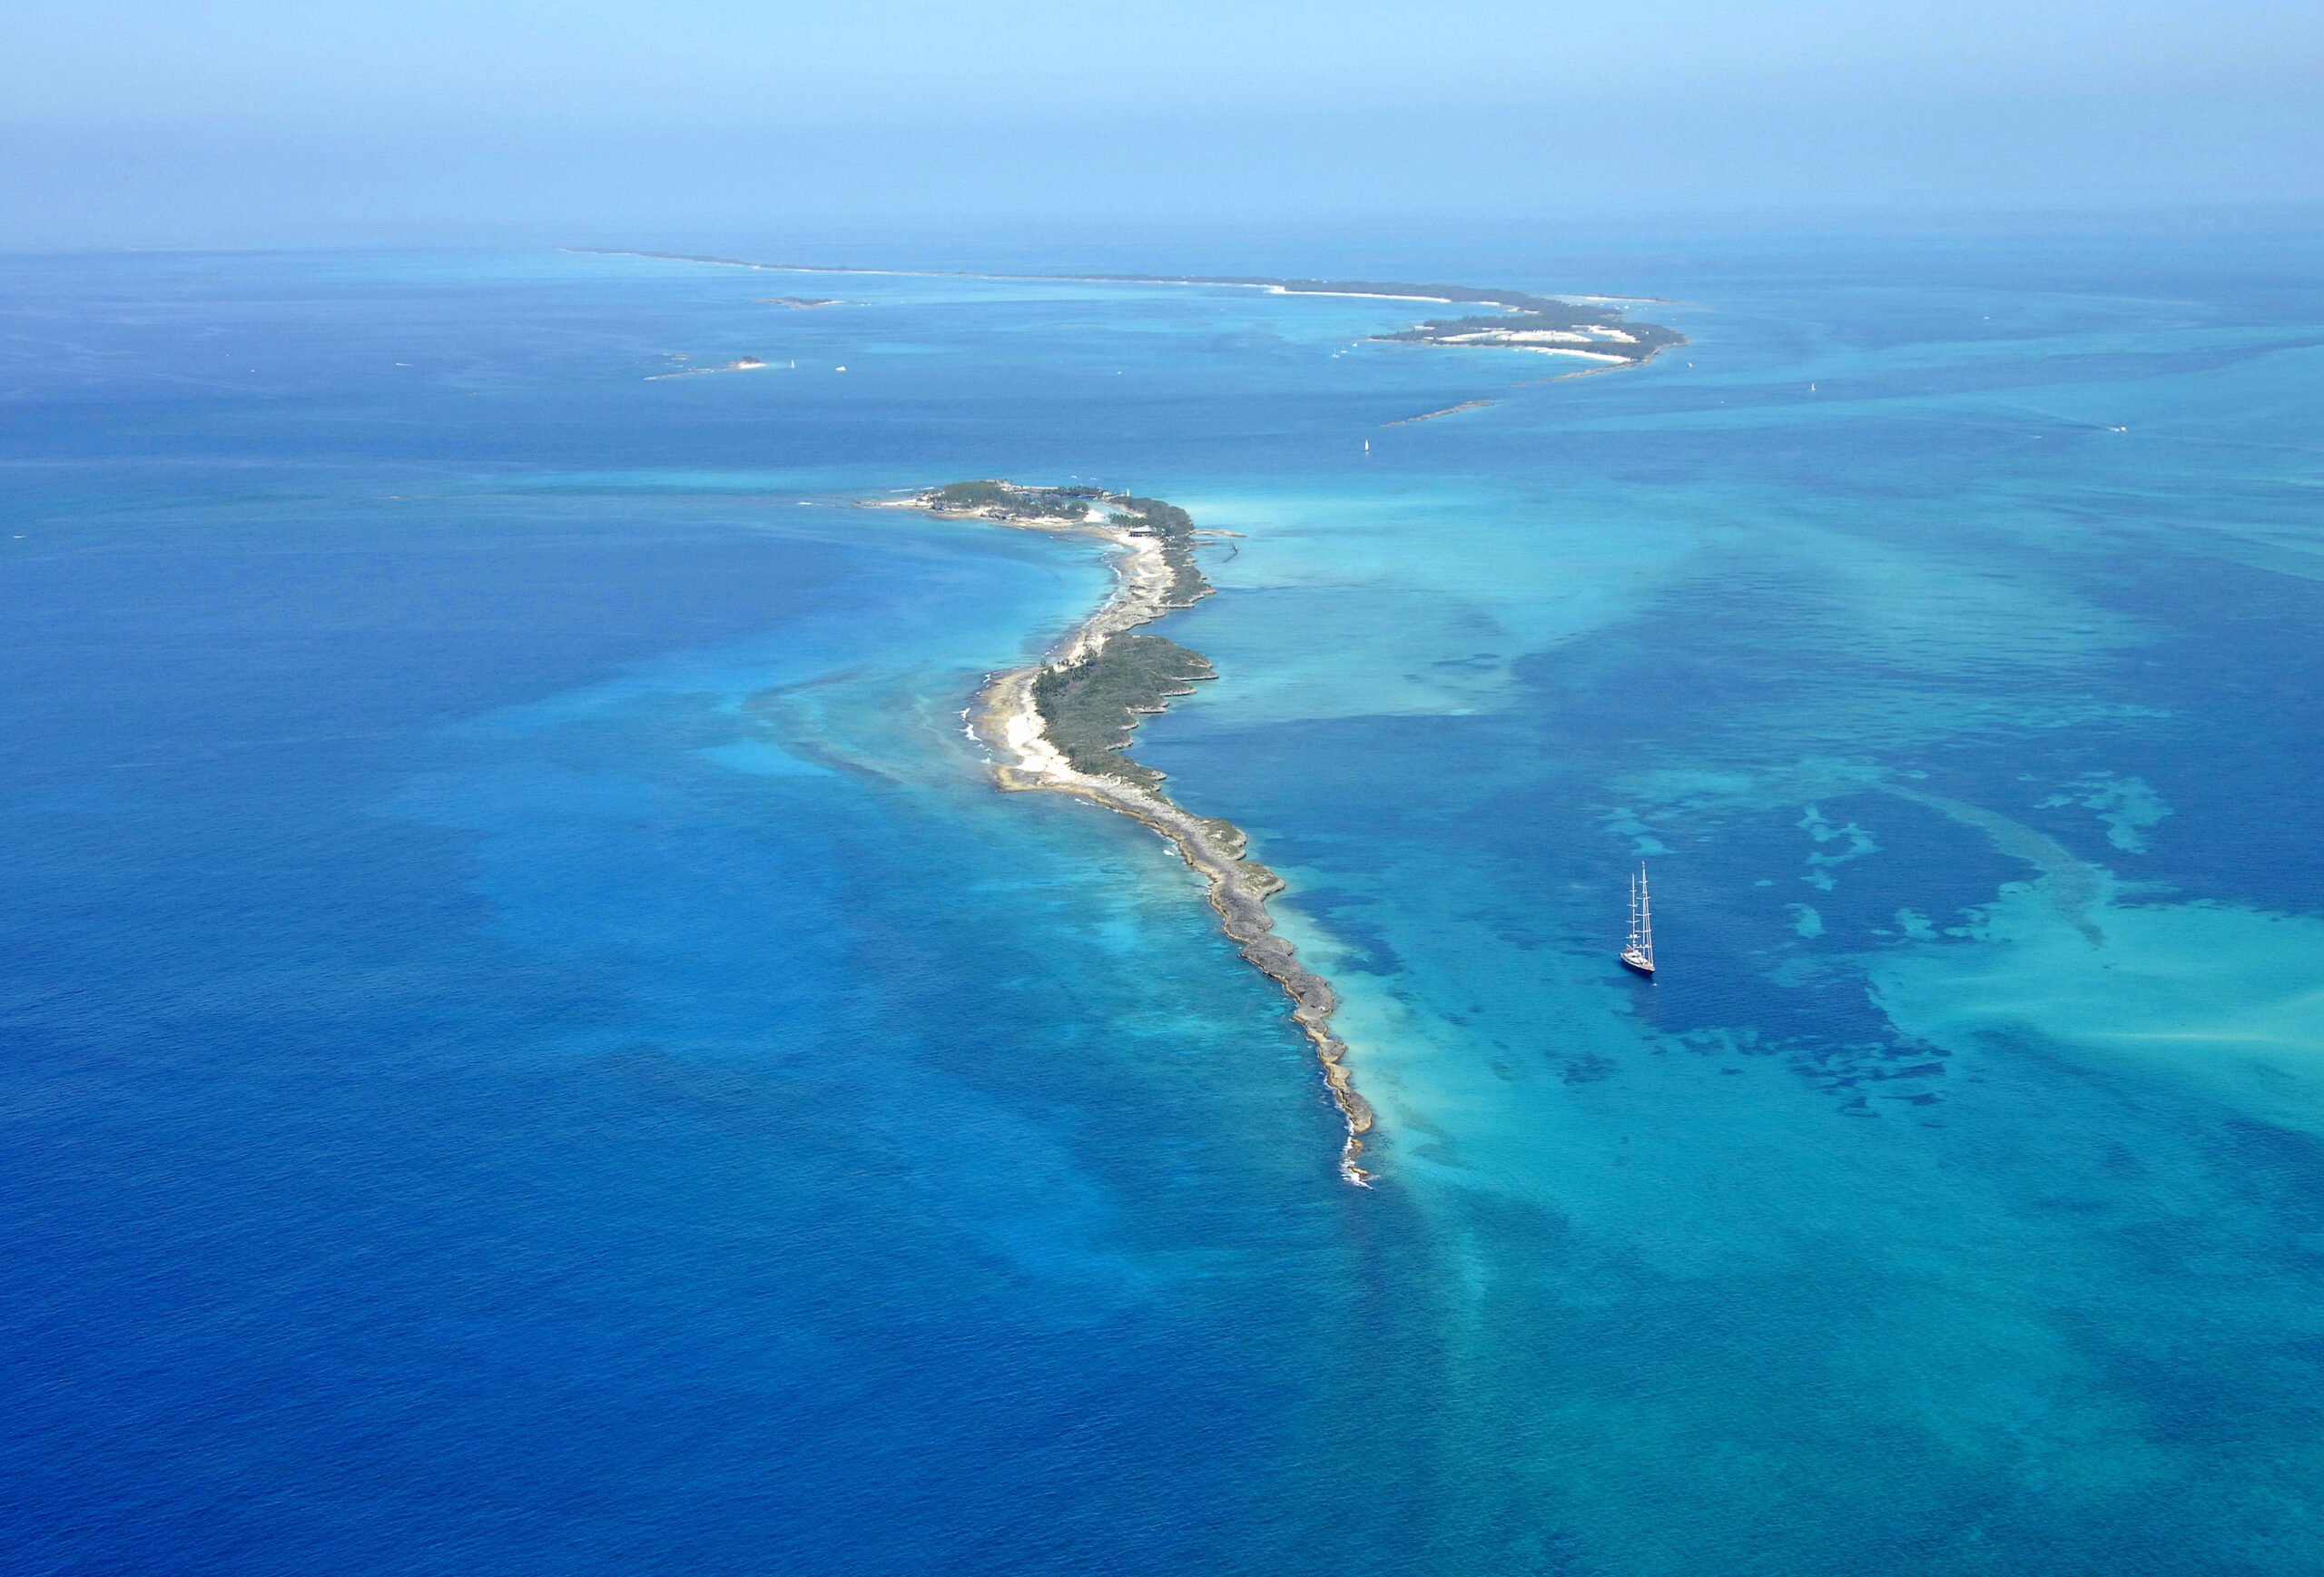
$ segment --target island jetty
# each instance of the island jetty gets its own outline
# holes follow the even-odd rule
[[[1243,957],[1280,986],[1292,1002],[1292,1018],[1313,1045],[1346,1131],[1338,1168],[1346,1182],[1368,1186],[1370,1176],[1358,1163],[1374,1119],[1372,1109],[1351,1085],[1344,1044],[1329,1028],[1337,998],[1328,981],[1301,965],[1292,943],[1275,935],[1265,901],[1286,885],[1279,874],[1247,856],[1247,834],[1231,823],[1190,813],[1161,791],[1164,774],[1125,754],[1138,722],[1217,673],[1205,656],[1167,639],[1131,631],[1213,593],[1193,551],[1206,536],[1183,510],[1162,500],[1107,492],[1095,487],[1036,488],[994,479],[956,483],[897,502],[903,507],[1102,541],[1110,547],[1117,585],[1105,602],[1038,663],[991,676],[970,708],[973,732],[995,754],[994,777],[1004,791],[1074,793],[1130,816],[1169,839],[1187,863],[1208,882],[1208,901]]]

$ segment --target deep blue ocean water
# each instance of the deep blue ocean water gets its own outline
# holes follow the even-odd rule
[[[2220,235],[1715,236],[1532,247],[1328,239],[1265,269],[1647,294],[1694,342],[1642,370],[1552,382],[1557,358],[1363,344],[1410,305],[1195,288],[747,271],[555,253],[138,254],[5,260],[2,937],[0,1566],[30,1573],[1555,1573],[1610,1577],[2310,1572],[2324,1565],[2324,912],[2319,892],[2324,310],[2313,234]],[[1161,626],[1223,671],[1141,741],[1188,807],[1238,821],[1290,882],[1282,925],[1340,985],[1356,1079],[1383,1114],[1370,1191],[1336,1181],[1337,1120],[1278,994],[1225,945],[1192,878],[1149,832],[1074,801],[994,793],[959,716],[982,674],[1034,655],[1104,593],[1105,568],[1079,546],[852,502],[983,475],[1102,480],[1245,534],[1211,554],[1219,595]],[[1649,987],[1615,968],[1627,872],[1653,870],[1664,973]],[[1082,244],[1005,254],[1011,268],[1238,267]],[[655,379],[752,354],[764,370]]]

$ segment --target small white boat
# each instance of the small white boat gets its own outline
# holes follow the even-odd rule
[[[1650,979],[1655,974],[1649,901],[1645,870],[1643,865],[1631,881],[1630,903],[1630,924],[1628,941],[1620,955],[1621,964]]]

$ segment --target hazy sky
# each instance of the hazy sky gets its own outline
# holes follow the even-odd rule
[[[1382,4],[1373,0],[1152,0],[1134,5],[857,0],[815,5],[733,0],[409,0],[396,5],[257,0],[0,0],[0,246],[204,242],[475,232],[564,224],[667,226],[746,219],[990,212],[1220,219],[1446,212],[1604,213],[1632,202],[1662,212],[2324,199],[2324,4],[1900,0],[1886,4]]]

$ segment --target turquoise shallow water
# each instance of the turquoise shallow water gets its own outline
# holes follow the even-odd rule
[[[1940,245],[1732,236],[1599,253],[1325,241],[1292,269],[1649,292],[1695,342],[1644,370],[1550,383],[1555,359],[1359,344],[1397,305],[1208,289],[752,272],[631,259],[440,254],[15,261],[10,360],[12,868],[5,975],[12,1439],[6,1522],[27,1570],[496,1572],[2299,1572],[2318,1564],[2324,971],[2317,908],[2318,355],[2312,238],[2070,242],[1999,234]],[[1334,1181],[1335,1121],[1304,1047],[1154,835],[1081,803],[992,793],[959,716],[982,674],[1035,653],[1103,592],[1103,568],[1071,544],[847,504],[956,475],[1100,478],[1244,534],[1211,556],[1218,596],[1158,626],[1221,668],[1140,744],[1189,808],[1237,820],[1291,882],[1282,924],[1342,988],[1352,1065],[1383,1118],[1372,1191]],[[1665,971],[1650,987],[1614,968],[1627,870],[1652,866]],[[768,370],[647,382],[677,354]],[[1140,266],[1059,248],[1052,266]]]

